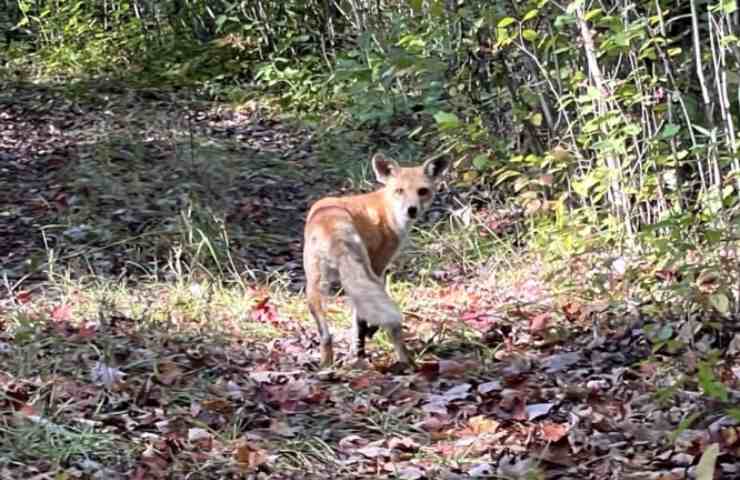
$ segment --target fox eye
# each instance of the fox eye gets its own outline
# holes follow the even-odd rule
[[[418,190],[418,195],[422,197],[427,196],[430,192],[428,188],[422,188]]]
[[[399,195],[403,195],[404,191],[403,188],[397,188],[395,191],[396,194]]]

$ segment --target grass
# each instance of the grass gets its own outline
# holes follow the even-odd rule
[[[403,418],[410,412],[403,402],[390,404],[385,395],[378,396],[387,386],[370,372],[379,385],[365,392],[351,387],[352,380],[368,374],[340,370],[343,381],[319,380],[320,389],[306,394],[305,385],[314,385],[317,354],[315,326],[309,321],[302,292],[293,290],[285,277],[277,274],[266,281],[256,282],[227,268],[213,270],[211,259],[226,257],[225,244],[215,245],[203,236],[199,252],[185,257],[174,248],[165,267],[134,282],[93,275],[71,275],[61,263],[49,265],[49,281],[33,290],[29,297],[12,296],[5,302],[6,326],[2,339],[14,350],[3,362],[4,385],[20,384],[21,397],[0,399],[0,455],[10,459],[3,467],[15,473],[31,467],[34,459],[44,459],[48,470],[65,472],[100,465],[119,471],[155,470],[156,462],[145,453],[154,447],[172,473],[189,470],[205,476],[248,468],[233,462],[233,451],[245,428],[265,428],[275,439],[260,443],[260,448],[278,453],[280,467],[292,472],[308,468],[317,474],[338,467],[342,450],[336,442],[347,436],[361,434],[364,439],[412,438],[419,444],[430,444],[429,433]],[[439,327],[452,318],[441,314],[440,285],[429,275],[412,276],[404,269],[390,284],[391,294],[410,315],[407,326],[415,345],[426,358],[458,354],[461,341],[472,347],[480,336],[469,329]],[[295,395],[325,395],[349,401],[344,407],[313,415],[308,411],[286,416],[279,410],[293,408],[289,395],[282,398],[278,384],[268,383],[278,399],[263,396],[254,406],[267,405],[262,421],[230,400],[228,387],[243,392],[255,386],[248,382],[250,371],[276,371],[290,382],[302,382]],[[149,411],[147,400],[163,408],[156,421],[168,423],[186,417],[189,428],[174,433],[190,456],[199,442],[186,440],[191,429],[205,427],[211,441],[223,446],[223,455],[211,449],[206,463],[156,446],[162,434],[135,413]],[[439,248],[459,242],[458,232],[450,231],[435,241],[416,232],[411,250],[416,262],[431,262]],[[389,362],[393,349],[386,335],[380,332],[368,346],[375,362]],[[349,328],[349,313],[342,297],[329,305],[335,333]],[[199,418],[191,412],[194,405],[213,405],[225,399],[225,421],[213,423],[213,417]],[[469,354],[492,359],[494,350],[480,342]],[[197,238],[195,222],[183,222],[183,237]],[[115,411],[131,417],[123,424],[111,420]],[[295,428],[298,434],[281,437],[281,428],[288,432]],[[346,347],[339,334],[342,356]],[[435,346],[446,339],[448,348]]]

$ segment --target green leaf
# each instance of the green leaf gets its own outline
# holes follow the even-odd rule
[[[478,154],[472,161],[472,163],[475,168],[479,170],[487,170],[490,165],[490,160],[488,154]]]
[[[417,15],[421,12],[423,0],[408,0],[408,2],[410,6]]]
[[[665,125],[660,134],[660,139],[669,139],[676,135],[680,130],[680,126],[678,125],[669,123]]]
[[[555,18],[554,24],[555,28],[559,30],[564,28],[570,25],[574,25],[576,23],[576,19],[574,15],[560,15]]]
[[[728,298],[724,293],[719,292],[712,294],[709,298],[709,302],[718,312],[724,316],[728,316],[730,309],[730,303]]]
[[[674,331],[672,326],[670,324],[666,324],[659,330],[656,336],[657,340],[662,341],[666,341],[670,339],[673,335]]]
[[[700,415],[698,412],[696,412],[682,419],[675,431],[671,433],[670,438],[671,443],[675,443],[676,440],[685,430],[689,428]]]
[[[716,464],[720,449],[718,443],[710,444],[703,453],[697,466],[696,475],[696,480],[713,480]]]
[[[517,20],[512,17],[505,17],[498,22],[497,27],[500,28],[504,28],[516,22],[516,21]]]
[[[736,11],[737,9],[737,1],[735,0],[722,0],[721,4],[721,8],[723,12],[723,13],[728,15]]]
[[[526,29],[522,32],[522,36],[527,40],[531,42],[535,42],[538,38],[538,36],[537,32],[531,29]]]
[[[738,421],[740,421],[740,408],[731,408],[727,410],[727,414],[733,418]]]
[[[597,16],[603,13],[601,8],[597,8],[590,10],[585,14],[584,18],[586,21],[590,21],[596,17]]]
[[[430,12],[433,16],[438,17],[445,15],[443,0],[434,0],[431,5],[430,10]]]
[[[435,120],[440,128],[447,130],[457,128],[460,124],[460,120],[455,114],[442,111],[440,111],[433,115]]]
[[[542,124],[543,119],[543,115],[540,112],[531,114],[529,118],[529,122],[536,127],[540,127]]]
[[[734,35],[726,35],[721,38],[720,42],[720,46],[725,47],[725,48],[730,45],[737,45],[738,41],[738,37]]]
[[[512,170],[502,170],[504,171],[499,170],[496,175],[497,180],[493,186],[497,186],[507,180],[514,177],[520,176],[521,174],[520,172]]]
[[[533,9],[529,11],[528,11],[522,19],[522,22],[525,22],[534,18],[538,16],[539,10],[537,9]]]
[[[706,362],[700,362],[698,368],[697,379],[705,394],[710,397],[718,399],[722,401],[727,401],[728,397],[728,393],[726,387],[720,382],[716,378],[710,364]]]

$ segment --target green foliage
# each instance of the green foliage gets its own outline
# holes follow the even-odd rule
[[[36,33],[36,52],[43,69],[48,72],[73,72],[100,73],[107,72],[112,66],[126,64],[141,51],[142,45],[138,35],[142,25],[138,18],[132,13],[130,2],[121,2],[113,5],[103,20],[96,5],[84,1],[32,2],[28,0],[18,0],[18,8],[22,16],[16,27],[33,29]]]
[[[705,394],[708,396],[724,402],[728,400],[729,395],[726,387],[718,380],[713,371],[712,364],[715,362],[704,361],[699,364],[697,379],[700,385]]]

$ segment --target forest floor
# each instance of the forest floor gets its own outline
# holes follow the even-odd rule
[[[613,300],[620,297],[588,298],[551,280],[553,266],[515,246],[517,216],[484,203],[475,209],[465,208],[465,192],[447,185],[428,218],[415,232],[391,279],[391,293],[405,311],[405,336],[418,361],[417,370],[394,374],[390,344],[382,333],[370,342],[371,362],[365,370],[344,365],[348,316],[341,296],[332,301],[340,362],[332,369],[318,369],[318,337],[305,312],[300,254],[303,220],[309,204],[324,194],[368,189],[367,160],[379,143],[360,133],[306,125],[251,103],[239,108],[195,100],[192,92],[137,89],[115,82],[58,86],[0,81],[0,377],[0,478],[262,478],[266,479],[325,478],[463,479],[467,478],[628,479],[740,478],[740,429],[734,405],[740,403],[740,336],[736,321],[701,322],[695,317],[654,319],[633,303]],[[625,287],[619,269],[575,259],[566,266],[575,284],[601,275],[615,291]],[[720,386],[701,355],[713,347],[723,353],[714,366],[725,386]],[[384,137],[383,149],[402,139],[406,130],[395,128]]]

